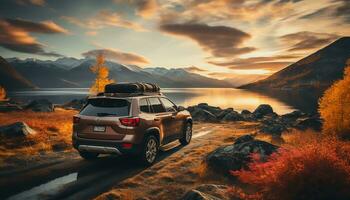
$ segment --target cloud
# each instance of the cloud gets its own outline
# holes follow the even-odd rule
[[[137,12],[138,15],[143,17],[145,18],[149,18],[153,16],[157,10],[158,8],[158,4],[156,0],[136,0],[136,4]]]
[[[188,72],[195,73],[207,72],[207,70],[199,68],[195,66],[190,66],[192,67],[182,68]]]
[[[16,0],[16,3],[20,5],[25,5],[30,4],[38,6],[44,6],[46,5],[46,1],[44,0]]]
[[[28,32],[45,33],[49,34],[56,33],[63,33],[67,34],[69,33],[68,30],[67,30],[62,27],[61,27],[52,21],[44,21],[39,23],[21,19],[4,19],[4,21],[11,25],[11,26]]]
[[[211,64],[219,66],[227,67],[231,69],[258,70],[264,70],[277,71],[287,66],[295,61],[295,59],[300,58],[300,55],[281,55],[279,56],[261,57],[239,58],[235,59],[231,61],[208,61],[209,64]]]
[[[166,33],[173,35],[185,37],[189,38],[196,42],[204,51],[209,52],[212,56],[217,57],[232,57],[254,51],[256,49],[253,47],[241,47],[244,41],[251,37],[249,34],[235,28],[224,26],[211,26],[204,24],[193,24],[188,23],[184,24],[164,24],[160,25],[160,30]]]
[[[105,59],[117,61],[118,63],[125,64],[138,65],[142,65],[149,64],[149,60],[146,58],[142,56],[136,54],[130,53],[122,52],[116,49],[112,49],[111,48],[107,49],[98,49],[92,50],[82,53],[82,56],[87,57],[96,57],[96,56],[101,54],[105,56],[107,58]]]
[[[316,49],[328,44],[334,41],[340,37],[340,36],[336,34],[322,33],[311,32],[307,31],[302,31],[304,32],[300,32],[284,35],[279,38],[284,42],[291,45],[288,51],[300,51]]]
[[[0,19],[0,46],[10,50],[19,52],[24,53],[36,54],[40,55],[56,57],[63,56],[59,54],[54,52],[48,52],[44,50],[45,45],[38,42],[34,37],[29,34],[32,33],[57,34],[68,33],[68,31],[51,21],[37,22],[33,22],[25,20],[17,19]]]
[[[85,20],[81,20],[77,18],[68,16],[62,16],[62,18],[70,23],[74,24],[81,27],[91,29],[101,29],[107,27],[117,27],[130,29],[138,31],[145,31],[145,29],[140,25],[134,22],[133,22],[123,19],[121,15],[117,13],[106,10],[102,10],[95,16],[91,18]]]

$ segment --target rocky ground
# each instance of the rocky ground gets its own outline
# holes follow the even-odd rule
[[[284,135],[295,130],[302,130],[311,129],[319,132],[321,125],[321,121],[318,116],[313,116],[297,111],[282,115],[276,114],[270,105],[260,105],[252,112],[245,110],[238,112],[231,108],[223,109],[203,103],[186,108],[191,112],[194,122],[194,138],[190,145],[180,148],[177,143],[169,145],[170,150],[164,149],[165,153],[157,164],[149,168],[123,168],[123,163],[118,173],[112,166],[98,165],[92,165],[94,169],[103,172],[106,166],[110,172],[117,173],[110,177],[102,188],[100,183],[88,192],[86,186],[91,178],[100,181],[101,177],[96,173],[71,183],[77,189],[73,192],[64,186],[60,193],[73,198],[87,197],[91,198],[99,194],[95,199],[235,199],[227,194],[232,185],[239,184],[230,173],[230,171],[246,168],[251,160],[251,155],[258,154],[262,161],[284,144]],[[54,172],[60,175],[77,170],[81,165],[88,171],[90,164],[80,162],[77,153],[69,145],[71,128],[71,118],[84,104],[85,100],[74,100],[62,105],[54,105],[46,100],[37,100],[27,104],[21,104],[9,101],[0,103],[0,133],[1,141],[0,148],[2,148],[0,177],[17,175],[19,179],[25,180],[16,193],[42,182],[33,182],[32,179],[47,181],[44,177],[56,177],[46,166],[53,166]],[[6,180],[1,178],[0,185],[12,186]],[[122,161],[113,161],[113,165],[120,165]],[[36,169],[37,173],[31,172],[31,169]],[[57,162],[60,167],[55,167]],[[54,197],[60,197],[57,193]]]

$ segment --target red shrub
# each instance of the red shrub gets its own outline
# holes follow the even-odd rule
[[[280,150],[278,153],[272,155],[266,163],[262,163],[258,161],[254,161],[250,166],[249,170],[244,170],[232,172],[233,175],[237,176],[241,182],[254,186],[258,189],[258,193],[254,194],[254,198],[273,200],[310,200],[315,199],[319,200],[328,199],[346,200],[350,199],[350,151],[349,144],[333,140],[324,140],[303,146]]]

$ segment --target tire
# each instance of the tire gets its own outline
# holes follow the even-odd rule
[[[152,135],[148,135],[150,136],[147,136],[143,144],[141,152],[140,159],[143,165],[148,166],[152,165],[155,162],[158,155],[159,145],[159,143],[156,137]]]
[[[92,160],[97,158],[99,154],[98,153],[88,152],[83,151],[85,152],[83,152],[79,151],[80,156],[86,160]]]
[[[183,133],[183,137],[180,139],[179,140],[182,145],[188,145],[190,143],[192,136],[192,124],[189,122],[187,122],[184,128]]]

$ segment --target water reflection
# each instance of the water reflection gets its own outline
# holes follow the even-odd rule
[[[211,105],[218,106],[222,108],[227,108],[231,107],[239,111],[246,109],[252,111],[260,104],[270,104],[278,114],[282,114],[293,111],[293,107],[281,101],[263,94],[258,93],[245,90],[228,88],[163,88],[162,92],[175,102],[175,103],[186,107],[192,105],[205,102]],[[77,98],[84,98],[88,93],[88,88],[55,88],[53,89],[45,89],[34,91],[23,91],[13,92],[9,94],[13,99],[25,101],[36,99],[44,98],[48,99],[54,103],[61,104]]]

